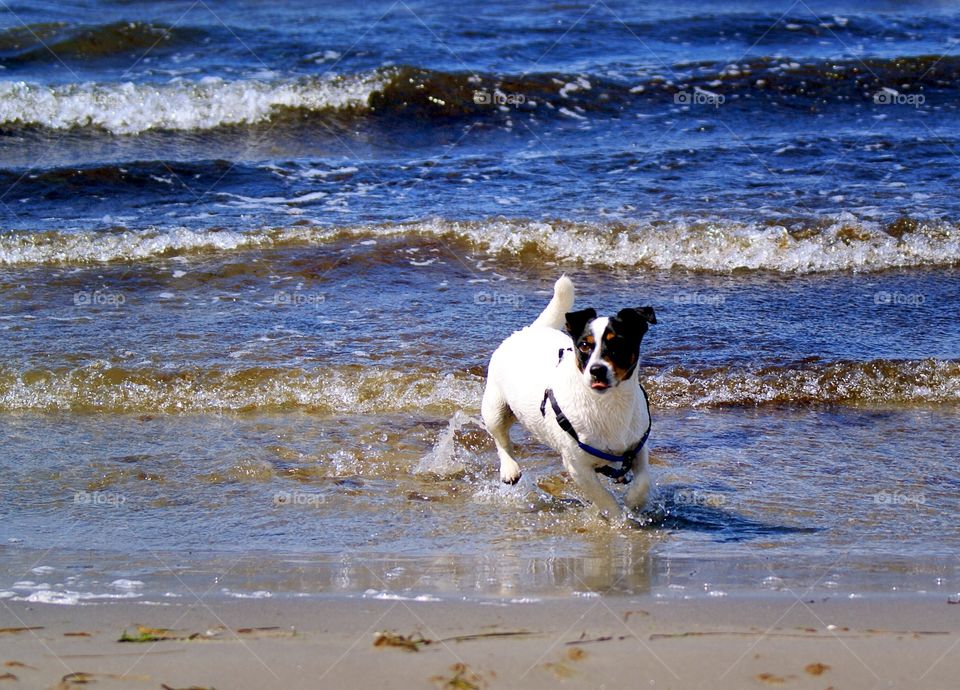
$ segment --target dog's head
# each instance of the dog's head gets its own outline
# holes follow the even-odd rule
[[[597,317],[596,311],[591,308],[565,314],[567,331],[573,339],[577,365],[584,378],[585,384],[597,393],[602,393],[630,379],[639,361],[640,344],[650,324],[657,324],[654,308],[648,306],[643,307],[622,309],[613,317]]]

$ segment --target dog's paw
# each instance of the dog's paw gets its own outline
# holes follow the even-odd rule
[[[514,485],[520,480],[522,473],[518,464],[514,463],[512,466],[501,467],[500,472],[500,478],[503,483],[510,485]]]
[[[509,485],[514,485],[521,479],[522,473],[518,470],[515,472],[509,473],[501,471],[500,479],[503,483]]]

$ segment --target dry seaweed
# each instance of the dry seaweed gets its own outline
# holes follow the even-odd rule
[[[439,643],[472,641],[480,639],[537,635],[541,633],[527,631],[501,631],[469,634],[456,636],[435,640],[423,637],[421,633],[413,633],[409,635],[404,635],[388,631],[379,631],[374,634],[374,647],[395,647],[411,651],[419,651],[420,647]]]
[[[63,676],[60,682],[57,686],[57,690],[69,690],[94,683],[97,677],[118,680],[134,680],[149,681],[149,676],[134,676],[123,674],[75,672]]]
[[[755,680],[772,685],[782,685],[787,682],[788,678],[792,678],[792,676],[785,677],[776,675],[772,673],[765,672],[757,675]]]
[[[408,636],[386,631],[379,631],[374,634],[374,647],[394,647],[414,652],[419,651],[420,646],[425,646],[433,643],[433,641],[425,638],[419,633],[414,633]]]
[[[31,626],[29,627],[10,627],[0,628],[0,634],[16,634],[24,632],[38,630],[42,630],[44,626]]]
[[[480,676],[474,672],[462,663],[457,663],[450,667],[453,672],[453,676],[449,678],[441,676],[435,676],[430,679],[439,684],[443,690],[480,690],[483,682]]]
[[[460,642],[488,638],[526,636],[534,636],[541,633],[529,631],[499,631],[497,632],[478,633],[472,634],[444,638],[437,642]]]
[[[123,643],[134,643],[155,642],[173,640],[179,640],[194,639],[195,635],[186,635],[169,629],[161,628],[154,628],[138,625],[136,635],[129,635],[125,629],[117,641]]]

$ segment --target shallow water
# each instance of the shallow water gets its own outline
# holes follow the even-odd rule
[[[608,592],[710,597],[738,591],[957,592],[960,536],[956,529],[960,362],[956,137],[959,11],[937,4],[868,3],[849,6],[673,3],[670,7],[494,3],[466,10],[428,5],[224,4],[90,2],[10,4],[0,10],[0,547],[0,596],[76,603],[118,596],[152,600],[200,591],[229,596],[532,597]],[[488,355],[503,337],[534,320],[563,271],[577,283],[579,304],[607,312],[650,303],[659,319],[644,341],[640,372],[653,406],[652,462],[656,493],[637,527],[617,531],[591,514],[551,453],[518,431],[525,478],[513,488],[497,482],[495,451],[476,419]]]

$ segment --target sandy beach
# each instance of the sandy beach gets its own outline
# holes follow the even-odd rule
[[[147,606],[127,603],[74,607],[7,602],[0,610],[4,686],[23,688],[337,688],[360,687],[399,688],[616,688],[944,688],[955,687],[960,667],[960,609],[939,598],[879,597],[851,600],[779,596],[667,601],[650,598],[590,598],[507,604],[497,600],[467,603],[393,600],[229,601]],[[120,642],[121,637],[146,640]]]

